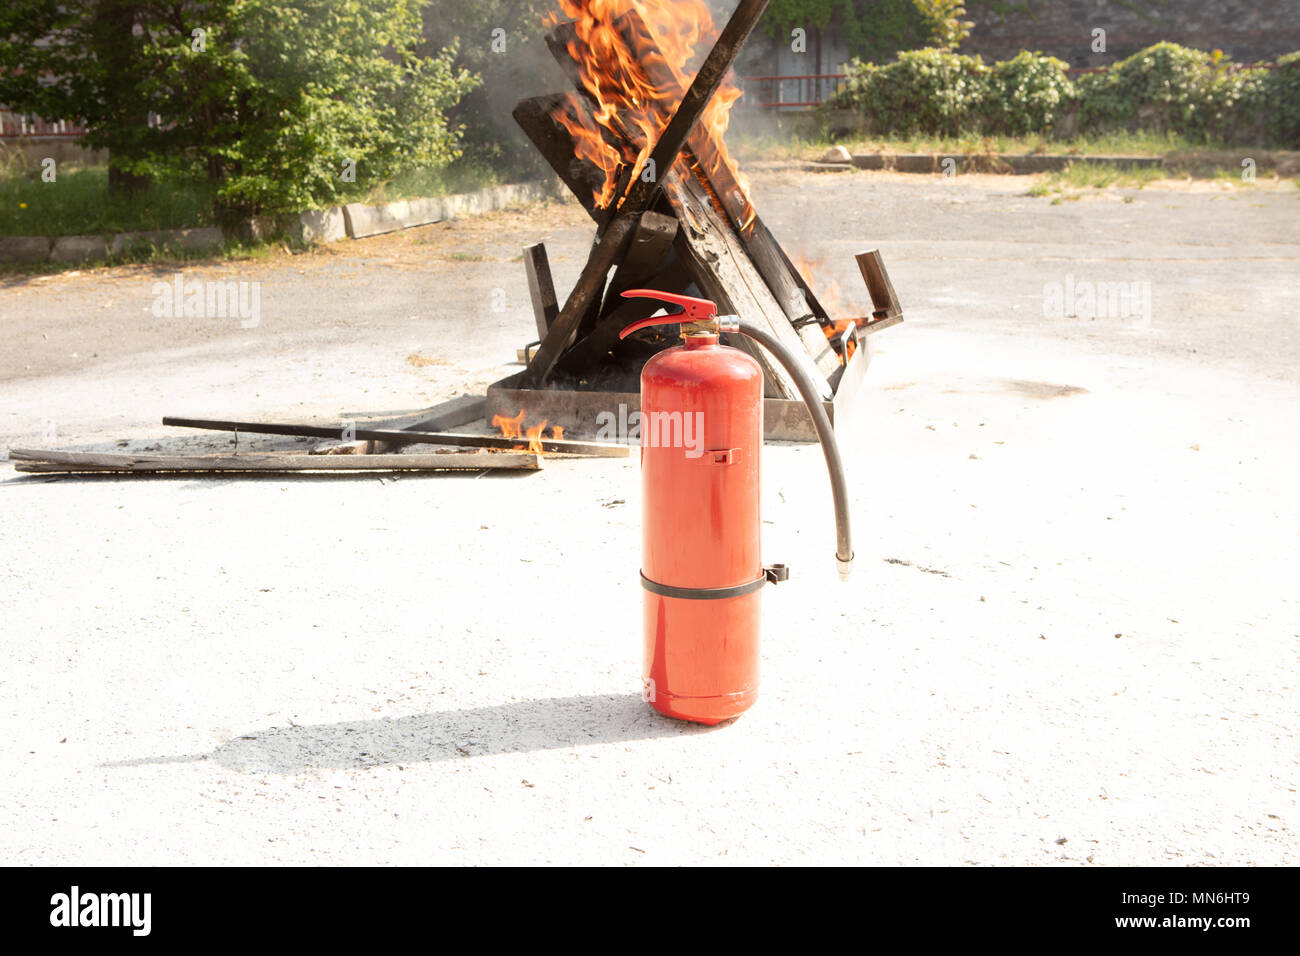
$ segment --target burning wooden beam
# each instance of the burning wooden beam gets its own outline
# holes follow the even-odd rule
[[[660,187],[661,178],[672,167],[707,106],[717,92],[749,35],[768,5],[769,0],[741,0],[695,77],[654,146],[650,159],[653,176],[648,177],[638,175],[626,197],[619,206],[620,211],[640,211],[648,208]]]
[[[711,232],[733,232],[731,225],[711,211],[713,186],[696,174],[703,173],[696,156],[679,165],[677,159],[757,19],[766,6],[765,0],[746,0],[736,10],[656,142],[647,169],[656,175],[636,177],[613,220],[600,236],[577,285],[525,372],[523,383],[529,388],[543,387],[562,355],[615,314],[619,304],[613,295],[604,296],[606,318],[600,319],[602,308],[595,300],[611,267],[627,255],[631,219],[652,212],[649,207],[658,203],[664,186],[671,212],[683,222],[701,224],[697,233],[680,239],[678,255],[693,268],[697,286],[708,289],[721,308],[770,327],[777,337],[790,342],[800,356],[808,350],[791,324],[777,319],[792,311],[815,322],[817,317],[780,302],[765,289],[766,279],[752,282],[752,262],[723,268],[735,282],[719,282],[714,274],[718,250],[694,248]],[[591,140],[593,127],[622,139],[616,150],[623,157],[646,152],[645,130],[603,110],[604,124],[596,122],[597,99],[583,87],[584,111],[571,100],[559,102],[574,132],[567,146],[579,153],[577,139]],[[665,62],[645,24],[631,11],[619,18],[617,31],[635,61],[621,64],[621,70],[642,69],[642,76],[626,81],[657,89],[671,102],[680,88],[669,70],[658,69],[655,76],[645,74],[645,65]],[[568,75],[582,88],[584,71],[576,56],[581,46],[573,24],[560,24],[548,38],[548,45]],[[737,341],[762,364],[768,394],[794,399],[798,392],[782,367],[753,342]],[[520,104],[515,113],[529,117],[529,135],[542,150],[556,150],[560,138],[535,116],[536,107]],[[809,371],[828,399],[832,394],[827,374],[840,363],[819,331],[815,346],[830,362],[811,361]],[[696,135],[696,141],[721,163],[721,148],[706,135]],[[601,354],[614,333],[604,328],[596,343],[581,352]],[[565,168],[561,154],[546,155],[553,168]],[[603,169],[606,187],[614,170],[607,162]],[[794,278],[787,273],[784,281],[794,290]],[[735,263],[739,257],[730,249],[725,255]],[[588,207],[599,222],[604,221],[594,207]],[[731,238],[721,238],[723,245],[734,244]],[[570,179],[579,180],[570,166]]]
[[[632,378],[658,339],[617,343],[616,334],[629,322],[653,313],[645,305],[620,302],[618,293],[630,284],[673,291],[696,291],[718,303],[719,309],[765,327],[791,351],[827,402],[836,397],[847,372],[851,338],[866,328],[858,323],[849,337],[829,334],[837,326],[756,212],[721,139],[727,109],[739,90],[720,91],[737,52],[767,5],[766,0],[742,0],[693,77],[685,71],[699,37],[712,27],[700,0],[675,5],[670,20],[661,18],[668,5],[560,0],[571,21],[557,24],[546,38],[549,48],[579,93],[521,101],[515,118],[595,220],[598,236],[580,278],[522,373],[494,385],[498,412],[502,402],[521,400],[526,408],[547,407],[539,392],[552,387],[577,395],[626,393],[636,387]],[[797,401],[798,391],[782,365],[748,338],[727,336],[724,340],[751,353],[763,368],[766,397]],[[655,241],[640,242],[657,228]],[[646,264],[658,258],[643,279]],[[671,240],[671,252],[659,250]]]

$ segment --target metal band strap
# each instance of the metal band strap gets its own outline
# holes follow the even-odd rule
[[[683,588],[661,584],[646,577],[642,572],[640,576],[642,585],[647,591],[661,596],[692,600],[715,600],[731,598],[751,593],[761,588],[769,582],[776,583],[781,580],[785,580],[788,574],[784,566],[778,565],[781,571],[774,573],[774,569],[764,569],[764,574],[753,581],[734,586],[718,588]]]

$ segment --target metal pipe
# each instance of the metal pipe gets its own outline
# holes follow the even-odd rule
[[[793,379],[809,411],[825,457],[830,477],[837,533],[837,567],[841,580],[847,580],[851,571],[854,555],[852,547],[847,484],[834,430],[824,407],[819,390],[804,368],[769,330],[744,319],[739,319],[737,331],[754,340],[771,352]]]

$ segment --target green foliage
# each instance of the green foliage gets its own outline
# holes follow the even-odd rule
[[[544,14],[560,10],[556,0],[434,0],[423,8],[423,33],[425,50],[432,52],[454,45],[457,50],[455,66],[479,78],[480,82],[449,111],[449,120],[464,127],[463,142],[467,160],[477,165],[486,164],[504,172],[522,175],[535,173],[546,165],[512,119],[511,111],[520,97],[568,86],[542,40],[548,28],[543,21]],[[549,73],[552,80],[538,82]]]
[[[0,49],[0,98],[14,108],[51,117],[82,117],[88,128],[86,146],[109,149],[111,167],[119,174],[179,181],[206,180],[213,191],[216,219],[226,226],[254,214],[281,212],[328,204],[345,191],[381,181],[401,167],[445,163],[458,155],[459,130],[445,122],[445,114],[474,84],[473,78],[453,66],[454,47],[430,56],[419,55],[421,0],[192,0],[177,3],[152,0],[73,0],[57,5],[35,0],[13,0],[0,16],[0,34],[14,41]],[[341,176],[349,161],[355,165],[355,184]],[[47,86],[34,82],[37,76],[58,78]],[[150,126],[149,115],[163,118]]]
[[[897,52],[931,45],[953,47],[968,34],[970,25],[955,19],[964,13],[960,0],[772,0],[759,25],[771,36],[784,40],[795,27],[824,30],[833,29],[842,36],[850,53],[865,60],[885,59]]]
[[[1067,63],[1053,57],[1022,51],[1011,60],[997,62],[990,67],[981,113],[983,121],[982,129],[986,134],[1023,135],[1051,130],[1062,112],[1073,103],[1073,88],[1066,74]]]
[[[875,132],[890,132],[904,135],[922,133],[954,136],[977,129],[982,108],[987,99],[991,70],[979,59],[935,49],[901,52],[894,62],[881,67],[854,59],[847,67],[849,82],[827,105],[831,108],[853,108],[865,114]]]
[[[1082,75],[1076,85],[1080,102],[1080,128],[1086,130],[1107,128],[1164,130],[1177,130],[1198,139],[1222,123],[1222,112],[1237,86],[1226,76],[1226,62],[1210,54],[1165,42],[1153,45],[1118,63],[1108,71]]]
[[[937,48],[948,50],[956,49],[960,42],[969,36],[973,23],[962,19],[966,12],[963,0],[912,0],[928,33],[930,42]]]
[[[1300,51],[1278,58],[1276,68],[1267,75],[1259,100],[1260,106],[1268,118],[1268,134],[1273,141],[1293,149],[1300,148]]]
[[[1065,74],[1066,63],[1041,54],[1022,52],[1013,59],[986,66],[979,60],[935,49],[912,51],[883,66],[855,61],[848,66],[848,84],[826,105],[830,109],[853,109],[867,116],[872,133],[908,135],[1082,135],[1094,137],[1114,132],[1174,135],[1190,143],[1244,143],[1295,148],[1300,142],[1300,53],[1283,57],[1273,71],[1258,67],[1236,68],[1218,51],[1208,53],[1161,42],[1122,61],[1108,71],[1081,75],[1073,84]]]

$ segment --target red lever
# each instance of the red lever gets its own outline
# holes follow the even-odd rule
[[[717,305],[710,300],[655,290],[641,289],[623,291],[623,297],[635,297],[655,299],[682,307],[680,312],[671,313],[667,316],[653,317],[631,324],[620,332],[620,340],[641,329],[657,325],[675,324],[681,321],[707,321],[715,318],[717,313]]]

